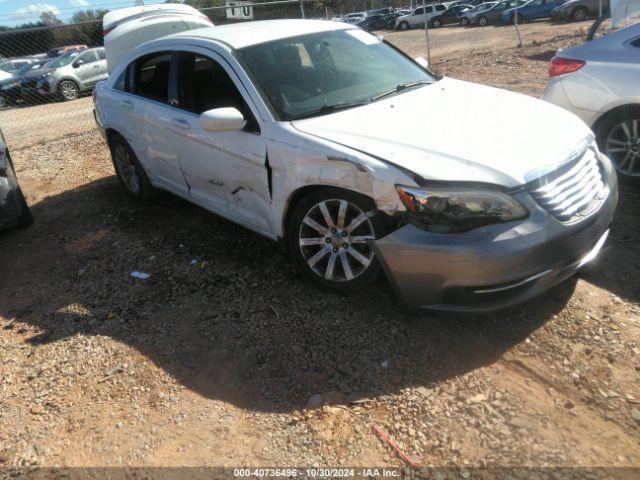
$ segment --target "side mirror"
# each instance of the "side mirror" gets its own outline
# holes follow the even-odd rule
[[[242,113],[235,108],[231,107],[227,107],[223,108],[219,108],[206,111],[200,115],[200,122],[203,129],[208,131],[217,132],[240,130],[246,125],[246,121]]]
[[[75,61],[74,60],[73,65],[72,63],[73,68],[77,68],[84,64],[84,61],[80,59]]]
[[[417,64],[426,69],[428,68],[429,64],[427,60],[423,57],[419,56],[421,57],[417,57],[414,59]]]

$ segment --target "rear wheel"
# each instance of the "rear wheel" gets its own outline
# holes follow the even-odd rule
[[[10,160],[7,170],[7,178],[10,186],[14,189],[21,212],[17,219],[16,224],[17,228],[25,228],[33,223],[33,217],[19,184],[15,172],[12,162]]]
[[[383,236],[384,228],[383,222],[370,199],[352,192],[335,189],[324,189],[307,195],[295,208],[287,231],[289,248],[296,266],[305,276],[320,286],[333,292],[346,293],[365,287],[374,281],[379,273],[380,267],[370,242]]]
[[[63,101],[69,101],[76,100],[79,96],[80,91],[78,85],[74,81],[70,80],[63,80],[58,86],[58,92]]]
[[[478,25],[481,26],[485,26],[488,24],[488,20],[487,17],[483,16],[481,16],[478,20]]]
[[[597,130],[597,136],[599,147],[611,160],[622,179],[640,182],[640,107],[630,107],[625,109],[616,111],[609,115],[602,121]]]
[[[587,18],[588,14],[588,11],[583,7],[577,7],[572,11],[571,16],[574,21],[583,21]]]
[[[434,19],[432,22],[432,26],[435,28],[439,28],[442,24],[440,20],[438,19]]]
[[[468,26],[470,22],[468,18],[466,17],[462,17],[460,20],[460,24],[463,26]]]
[[[146,200],[152,198],[157,193],[157,189],[152,185],[147,175],[132,149],[121,135],[116,135],[110,140],[109,145],[114,166],[118,180],[127,193],[134,198],[140,200]]]
[[[404,21],[403,21],[399,23],[399,29],[404,31],[409,29],[409,25],[408,22]]]

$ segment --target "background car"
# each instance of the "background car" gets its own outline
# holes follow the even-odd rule
[[[553,10],[557,7],[565,3],[566,0],[531,0],[522,6],[518,6],[517,17],[518,15],[518,22],[544,18],[550,18]],[[505,23],[514,23],[516,16],[516,7],[503,11],[501,17],[501,21]]]
[[[437,28],[441,26],[451,24],[455,24],[459,23],[459,19],[461,14],[466,11],[472,9],[473,7],[469,5],[461,4],[462,5],[451,6],[441,14],[436,16],[432,18],[430,23],[432,27]]]
[[[64,100],[74,100],[84,91],[90,90],[98,82],[108,78],[107,66],[104,48],[100,47],[81,51],[75,51],[64,55],[47,63],[41,68],[27,73],[21,83],[22,92],[24,96],[31,99],[40,98],[50,98],[55,97]]]
[[[552,12],[551,18],[554,20],[563,20],[582,21],[589,17],[598,17],[600,14],[600,3],[602,3],[602,16],[608,16],[610,11],[609,0],[570,0],[565,3],[555,8]]]
[[[487,3],[478,6],[475,10],[463,13],[463,15],[468,18],[469,24],[474,25],[485,26],[492,23],[500,22],[502,13],[508,9],[513,8],[517,5],[519,6],[524,4],[526,0],[506,0],[506,1]]]
[[[16,227],[25,227],[29,225],[33,222],[33,218],[18,182],[16,175],[2,131],[0,129],[0,230]]]
[[[428,21],[435,16],[440,14],[447,10],[447,6],[444,4],[436,4],[434,5],[427,5],[424,7],[418,7],[409,15],[402,16],[396,19],[395,24],[395,29],[406,30],[418,27],[424,27],[425,21]]]
[[[595,133],[600,149],[607,154],[621,175],[640,183],[640,92],[638,81],[640,77],[640,22],[631,26],[608,34],[596,40],[559,51],[552,60],[549,69],[550,78],[543,95],[543,99],[567,109],[581,118]]]
[[[23,67],[18,70],[10,77],[4,80],[0,81],[0,107],[16,104],[19,101],[23,99],[21,87],[21,82],[24,77],[29,71],[39,68],[46,63],[43,59],[32,63],[25,64]]]
[[[81,45],[70,45],[58,47],[49,50],[45,55],[50,58],[55,58],[68,53],[81,51],[88,49],[87,45],[79,44]]]
[[[0,80],[6,80],[14,76],[17,71],[26,65],[28,65],[35,62],[35,60],[27,58],[12,58],[0,60]]]

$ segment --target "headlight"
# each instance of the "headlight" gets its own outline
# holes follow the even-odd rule
[[[0,88],[3,90],[7,90],[13,88],[19,87],[20,86],[20,82],[15,82],[7,84],[1,86]]]
[[[528,212],[519,202],[509,195],[496,190],[472,188],[468,187],[453,187],[449,188],[440,186],[431,188],[409,187],[397,185],[396,189],[402,202],[408,210],[409,220],[415,225],[428,231],[444,233],[451,233],[467,231],[484,225],[521,219],[527,216]]]

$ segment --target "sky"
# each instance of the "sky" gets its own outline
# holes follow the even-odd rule
[[[68,20],[73,14],[79,10],[94,9],[112,9],[135,5],[135,0],[27,0],[0,0],[0,25],[12,26],[37,21],[43,11],[50,11],[64,21]],[[162,0],[152,0],[144,2],[147,4],[160,3]]]

